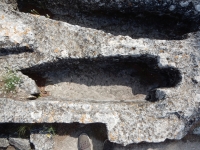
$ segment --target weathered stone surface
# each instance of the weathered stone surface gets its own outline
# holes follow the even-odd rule
[[[0,137],[0,146],[1,148],[5,148],[9,146],[9,143],[7,138],[5,137]]]
[[[35,145],[35,150],[53,150],[54,142],[52,137],[50,136],[52,135],[46,134],[31,134],[30,137],[30,142],[33,143],[34,147]]]
[[[89,58],[93,59],[92,63],[97,59],[109,57],[114,58],[119,55],[125,58],[130,55],[133,60],[145,54],[149,55],[157,61],[156,67],[160,69],[174,67],[181,72],[181,82],[173,86],[168,87],[156,88],[149,94],[161,101],[153,103],[146,101],[144,97],[135,98],[139,101],[125,100],[119,99],[99,101],[96,97],[90,100],[81,98],[77,100],[69,99],[63,99],[57,96],[53,97],[41,98],[36,101],[28,102],[20,102],[5,98],[0,98],[0,122],[22,122],[26,123],[47,122],[63,122],[67,123],[74,122],[88,123],[99,122],[106,123],[108,130],[108,136],[110,141],[123,144],[137,143],[142,141],[153,142],[159,142],[168,139],[181,139],[186,133],[191,124],[191,120],[195,120],[195,115],[199,113],[200,91],[199,86],[191,80],[200,74],[200,58],[199,54],[200,48],[200,32],[190,33],[186,39],[180,40],[162,40],[143,38],[134,39],[128,36],[114,35],[93,29],[76,26],[66,23],[52,20],[44,17],[12,11],[9,11],[6,6],[0,4],[0,31],[1,55],[3,56],[0,61],[2,67],[9,67],[14,70],[24,70],[28,69],[34,71],[47,71],[60,64],[63,65],[72,62],[72,65],[80,63],[78,59],[85,59]],[[186,3],[180,2],[180,7],[186,7]],[[175,5],[169,7],[174,10]],[[62,91],[67,90],[65,87]],[[141,60],[144,62],[148,60]],[[198,10],[197,4],[196,9]]]
[[[200,127],[198,127],[194,129],[193,134],[195,134],[200,135]]]
[[[157,143],[151,143],[145,144],[131,145],[126,147],[118,146],[120,145],[115,146],[114,144],[113,149],[114,150],[128,150],[132,149],[141,150],[147,149],[145,150],[173,150],[171,149],[176,150],[194,150],[199,148],[199,140],[198,142],[182,141],[171,141],[173,142]]]
[[[199,83],[200,83],[200,76],[196,76],[193,78],[194,82]]]
[[[29,140],[25,139],[17,138],[9,138],[9,143],[15,147],[16,148],[22,150],[27,150],[31,149]]]
[[[166,138],[171,139],[180,139],[184,135],[184,131],[185,125],[183,120],[180,120],[175,114],[173,109],[170,115],[169,110],[165,110],[166,101],[161,102],[154,104],[150,103],[146,103],[140,104],[135,103],[112,102],[101,102],[97,103],[88,101],[89,102],[80,102],[66,101],[68,102],[58,101],[53,99],[48,98],[29,102],[22,102],[6,99],[1,99],[1,107],[2,105],[0,116],[1,122],[23,122],[27,123],[42,122],[67,122],[65,123],[74,122],[88,123],[97,122],[101,122],[106,124],[108,129],[108,133],[110,140],[119,142],[124,144],[135,142],[140,142],[142,138],[142,140],[146,141],[151,142],[157,141],[157,142],[165,140]],[[153,124],[150,127],[149,123]]]
[[[17,0],[0,0],[0,2],[5,3],[8,9],[13,10],[18,10],[18,5],[17,7],[18,3],[17,5]]]
[[[18,74],[19,77],[20,75],[21,82],[19,87],[24,90],[28,93],[32,95],[39,95],[40,93],[40,92],[35,82],[35,81],[21,73],[21,72],[16,73]]]

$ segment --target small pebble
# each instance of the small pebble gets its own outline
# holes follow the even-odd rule
[[[37,97],[33,95],[30,95],[26,98],[29,100],[33,100],[37,99]]]

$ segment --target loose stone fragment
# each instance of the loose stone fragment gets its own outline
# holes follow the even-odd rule
[[[2,136],[1,138],[0,136],[0,146],[1,148],[5,148],[9,146],[9,143],[7,138]]]
[[[54,143],[53,140],[52,135],[48,134],[31,134],[30,137],[30,142],[33,143],[34,147],[35,145],[35,150],[53,150]]]
[[[14,138],[9,138],[9,143],[18,149],[23,150],[27,150],[31,149],[29,140],[28,139]]]

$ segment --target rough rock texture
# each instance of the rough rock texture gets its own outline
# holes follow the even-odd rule
[[[29,140],[25,139],[17,138],[9,138],[9,143],[15,147],[16,148],[22,150],[27,150],[31,149]]]
[[[194,129],[193,134],[195,134],[200,135],[200,127],[198,127]]]
[[[122,100],[99,101],[95,97],[91,100],[85,99],[72,100],[53,97],[41,98],[35,101],[21,102],[6,98],[0,98],[0,122],[19,122],[23,123],[62,122],[68,123],[73,122],[89,123],[98,122],[106,123],[108,130],[108,136],[110,141],[123,144],[137,143],[142,141],[151,142],[159,142],[168,139],[181,139],[186,133],[191,124],[198,119],[200,96],[200,90],[197,77],[200,75],[200,58],[199,54],[200,48],[200,32],[189,33],[188,38],[181,40],[160,40],[144,38],[133,39],[128,36],[114,35],[100,31],[94,29],[71,25],[67,23],[56,21],[36,15],[26,14],[14,11],[10,11],[5,5],[0,4],[0,57],[0,61],[2,68],[8,67],[14,70],[30,70],[37,72],[49,70],[56,66],[69,64],[76,65],[80,63],[80,59],[92,60],[91,63],[95,62],[95,59],[100,60],[107,57],[111,57],[114,61],[116,56],[120,56],[120,60],[130,55],[133,60],[147,53],[151,59],[156,60],[157,65],[153,66],[159,69],[163,69],[167,68],[173,72],[173,67],[180,72],[181,76],[175,74],[176,77],[170,78],[166,82],[174,82],[177,84],[161,88],[156,88],[148,93],[153,99],[160,100],[153,103],[144,100],[144,98],[138,98],[138,102]],[[199,4],[195,4],[196,14],[199,14],[198,9]],[[140,60],[149,64],[148,58]],[[186,6],[185,2],[180,2],[181,7]]]
[[[113,150],[128,150],[132,149],[141,150],[173,150],[171,149],[176,150],[194,150],[199,149],[199,142],[182,141],[173,141],[173,142],[157,143],[153,143],[137,145],[124,147],[120,146],[113,146]]]
[[[31,134],[30,137],[30,142],[33,143],[34,147],[35,145],[35,150],[52,150],[54,145],[54,143],[51,135],[47,134]]]
[[[185,125],[184,120],[179,119],[174,112],[170,114],[168,110],[164,111],[160,108],[168,102],[163,101],[155,104],[151,103],[135,104],[137,103],[109,102],[104,103],[88,102],[76,102],[70,101],[66,102],[58,101],[48,98],[40,100],[29,102],[22,102],[6,99],[1,99],[1,117],[1,122],[26,122],[32,123],[36,122],[40,123],[45,122],[79,122],[84,123],[101,122],[107,125],[109,137],[111,141],[114,141],[127,144],[130,143],[143,141],[154,142],[164,141],[166,138],[171,139],[179,139],[183,137]]]
[[[17,0],[0,0],[0,2],[4,3],[8,6],[6,7],[12,10],[18,10],[18,7]]]
[[[40,92],[35,82],[35,81],[21,73],[22,72],[18,72],[17,75],[20,76],[21,79],[20,88],[24,90],[29,94],[34,95],[39,95],[40,93]]]
[[[0,137],[0,148],[5,148],[9,146],[9,144],[8,139],[4,137]]]

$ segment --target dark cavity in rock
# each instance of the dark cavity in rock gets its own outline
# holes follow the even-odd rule
[[[107,138],[107,129],[105,124],[101,123],[96,123],[84,124],[76,122],[72,123],[0,123],[0,133],[5,136],[10,137],[25,138],[29,138],[30,136],[30,134],[48,134],[55,135],[66,136],[64,135],[71,136],[77,138],[83,132],[89,134],[87,135],[91,135],[95,134],[96,138],[99,140],[106,140]]]
[[[177,86],[180,82],[182,80],[180,71],[176,68],[170,67],[159,68],[158,66],[157,57],[152,55],[142,55],[140,56],[129,56],[101,57],[93,58],[75,59],[69,58],[71,59],[58,60],[52,63],[46,63],[22,70],[22,72],[35,80],[38,80],[38,76],[41,76],[41,80],[44,75],[54,76],[54,83],[48,82],[47,81],[46,85],[56,84],[62,82],[75,83],[79,85],[94,86],[100,86],[104,88],[111,86],[120,86],[131,87],[133,95],[142,94],[149,95],[149,93],[157,88],[162,88],[166,87],[168,88]],[[153,101],[151,102],[157,101],[155,98],[151,97],[151,99],[147,98],[146,100]],[[34,75],[37,74],[37,76]]]
[[[156,3],[152,3],[148,5],[139,2],[137,2],[141,4],[137,4],[130,2],[132,7],[127,7],[126,1],[124,1],[124,4],[120,2],[123,8],[118,8],[118,2],[111,3],[113,2],[106,1],[107,4],[101,7],[92,2],[89,6],[89,2],[85,3],[82,1],[71,1],[69,0],[65,2],[61,1],[53,2],[50,0],[29,0],[25,1],[21,0],[18,0],[18,4],[19,10],[23,12],[41,15],[57,20],[62,21],[69,23],[73,25],[78,25],[84,27],[102,30],[107,33],[110,33],[116,36],[119,35],[129,36],[134,39],[141,38],[145,38],[167,40],[181,40],[187,38],[188,33],[194,32],[199,30],[200,19],[199,14],[191,16],[192,14],[185,15],[185,12],[193,12],[194,6],[190,3],[187,8],[181,8],[177,3],[176,11],[172,12],[168,9],[172,4],[165,6],[161,4],[159,8]],[[133,7],[136,5],[145,5],[140,7]]]

